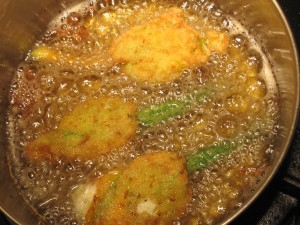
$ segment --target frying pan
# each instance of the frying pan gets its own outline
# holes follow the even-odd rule
[[[215,0],[214,2],[226,13],[233,16],[237,19],[245,26],[261,45],[266,53],[271,65],[277,81],[280,95],[280,128],[278,138],[278,150],[274,155],[273,163],[257,189],[241,208],[231,213],[221,224],[226,224],[232,221],[253,202],[268,184],[276,172],[282,161],[289,147],[295,128],[297,118],[299,103],[299,64],[294,40],[287,22],[276,1],[272,0]],[[9,89],[14,71],[17,67],[18,63],[24,58],[26,53],[32,46],[35,41],[40,38],[45,31],[48,23],[65,9],[78,4],[81,0],[28,0],[24,1],[8,0],[0,0],[0,118],[0,209],[17,224],[32,225],[39,223],[39,218],[19,194],[18,189],[10,176],[6,160],[6,154],[8,143],[8,138],[6,134],[6,115],[9,103],[8,96]]]

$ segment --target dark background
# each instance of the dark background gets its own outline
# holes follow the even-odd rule
[[[298,48],[298,55],[300,55],[299,53],[300,47],[300,0],[277,0],[283,10],[283,11],[287,18],[293,32]],[[261,0],[263,1],[265,0]]]

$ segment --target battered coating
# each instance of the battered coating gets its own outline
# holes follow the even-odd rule
[[[116,225],[120,224],[124,225],[139,224],[143,225],[158,224],[170,224],[183,213],[187,208],[187,204],[190,198],[191,194],[187,186],[188,181],[188,177],[184,159],[180,158],[176,153],[163,152],[157,153],[149,153],[133,160],[124,171],[106,174],[97,181],[97,190],[93,201],[86,216],[86,224],[101,225]]]
[[[73,202],[75,211],[77,216],[81,221],[85,221],[85,220],[89,221],[104,214],[95,214],[95,207],[96,206],[95,201],[101,197],[102,205],[101,203],[102,208],[97,210],[101,213],[101,212],[105,211],[106,205],[110,204],[113,199],[112,192],[107,190],[115,188],[115,183],[120,176],[121,171],[112,171],[95,180],[90,181],[86,183],[82,183],[77,186],[71,193],[71,197]]]
[[[158,82],[158,83],[171,81],[180,76],[182,69],[200,64],[208,60],[210,54],[213,51],[224,53],[227,49],[228,43],[228,37],[225,33],[209,30],[205,36],[201,36],[200,32],[190,26],[184,18],[182,9],[174,7],[169,9],[167,12],[145,24],[133,27],[113,41],[112,45],[109,50],[114,60],[125,63],[123,72],[142,82]]]
[[[101,97],[98,99],[90,99],[84,103],[79,105],[68,115],[63,119],[57,129],[48,132],[28,144],[25,148],[25,153],[26,157],[32,160],[36,160],[42,158],[49,160],[56,156],[64,156],[68,159],[78,158],[82,160],[97,160],[97,157],[110,151],[119,148],[124,145],[134,137],[137,128],[136,113],[136,108],[134,104],[126,102],[119,98],[105,97]]]

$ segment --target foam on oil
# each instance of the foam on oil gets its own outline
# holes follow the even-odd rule
[[[86,3],[66,11],[49,26],[49,30],[37,45],[52,45],[55,50],[63,52],[70,49],[79,60],[70,62],[66,55],[65,65],[60,62],[38,63],[28,60],[20,64],[12,88],[11,109],[8,124],[10,139],[10,163],[12,175],[25,198],[49,224],[81,224],[74,211],[69,193],[79,184],[99,176],[118,166],[125,165],[134,158],[148,151],[175,151],[185,157],[195,152],[200,147],[216,143],[231,135],[252,135],[259,130],[263,135],[251,142],[242,146],[203,171],[191,175],[190,184],[193,191],[193,198],[186,213],[176,224],[212,224],[222,219],[231,211],[241,206],[268,166],[269,162],[268,150],[275,147],[265,141],[271,141],[276,132],[277,108],[277,94],[276,83],[267,59],[257,42],[237,20],[224,14],[208,1],[164,2],[151,3],[150,1],[141,3],[132,1],[118,5],[96,2],[92,5]],[[190,24],[201,32],[208,28],[217,30],[228,31],[233,40],[229,47],[240,49],[247,45],[246,56],[250,49],[260,56],[251,61],[262,65],[257,76],[263,80],[268,93],[262,98],[257,100],[249,100],[245,94],[246,82],[252,78],[238,71],[239,62],[230,58],[230,54],[223,56],[213,55],[210,61],[195,68],[188,68],[182,71],[182,76],[173,82],[162,84],[139,84],[121,72],[122,65],[114,64],[109,56],[103,59],[101,54],[106,54],[111,40],[132,26],[144,23],[163,12],[167,8],[175,5],[183,8]],[[137,132],[136,139],[123,147],[99,158],[96,162],[75,160],[72,164],[62,159],[54,164],[47,162],[28,162],[23,155],[23,149],[26,144],[48,130],[55,129],[64,116],[73,109],[79,102],[83,102],[88,98],[101,95],[118,96],[137,104],[138,109],[151,105],[155,105],[170,99],[180,98],[190,92],[216,83],[215,96],[207,98],[202,104],[193,106],[183,115],[157,126],[148,128],[140,127]],[[103,25],[102,31],[108,30],[100,39],[97,33],[92,34],[87,40],[82,40],[77,28],[69,33],[60,32],[62,39],[58,41],[53,36],[53,31],[63,25],[62,31],[68,30],[68,15],[75,11],[79,21],[83,21],[98,13],[93,10],[99,10],[108,18],[113,18],[110,23]],[[230,105],[233,99],[237,105],[245,101],[251,112],[236,113],[234,106]],[[230,121],[234,129],[241,133],[231,133],[223,129],[223,124]],[[248,132],[249,124],[255,124],[257,130]],[[99,56],[94,62],[90,63],[92,58]],[[243,181],[239,180],[242,173]],[[87,56],[82,59],[81,54]],[[240,98],[244,101],[235,101]]]

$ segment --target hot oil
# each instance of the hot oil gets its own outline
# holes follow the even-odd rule
[[[200,147],[211,145],[227,139],[252,136],[260,132],[260,136],[249,140],[240,147],[204,170],[191,175],[189,183],[194,193],[187,212],[176,224],[212,224],[222,219],[231,211],[241,206],[267,169],[271,162],[272,151],[274,151],[273,140],[276,133],[277,107],[277,94],[276,85],[268,61],[255,41],[237,21],[221,12],[209,1],[188,1],[179,3],[167,2],[132,2],[118,5],[97,3],[91,6],[77,7],[78,11],[71,10],[51,26],[37,46],[50,45],[52,50],[61,54],[61,60],[53,62],[37,62],[29,58],[19,66],[11,91],[11,112],[9,122],[9,130],[11,137],[10,165],[12,174],[26,199],[49,224],[78,224],[82,223],[76,217],[70,197],[70,192],[79,184],[100,176],[115,168],[125,166],[134,158],[147,152],[156,151],[175,151],[184,157],[196,152]],[[121,148],[102,156],[94,162],[90,161],[83,162],[76,159],[72,161],[62,158],[53,163],[47,162],[28,162],[22,153],[25,145],[47,131],[57,128],[61,120],[79,104],[90,98],[96,98],[100,96],[118,96],[135,103],[139,110],[150,105],[157,105],[164,101],[181,98],[204,87],[213,88],[213,94],[205,98],[201,104],[192,104],[183,115],[153,127],[139,127],[135,139]],[[231,39],[228,53],[223,55],[213,54],[207,62],[195,67],[183,69],[181,78],[164,84],[139,83],[121,72],[122,64],[115,64],[107,52],[112,40],[133,26],[143,24],[161,14],[174,5],[184,8],[188,22],[202,34],[207,29],[229,32]],[[95,32],[90,32],[84,25],[98,18],[101,26]],[[102,13],[103,17],[97,17],[97,10]]]

